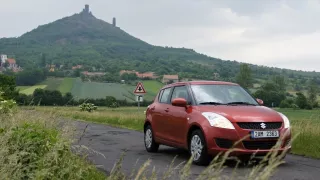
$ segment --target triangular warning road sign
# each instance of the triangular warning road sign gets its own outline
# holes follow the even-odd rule
[[[145,94],[146,92],[144,88],[142,83],[140,82],[139,82],[136,87],[135,91],[133,92],[136,94]]]

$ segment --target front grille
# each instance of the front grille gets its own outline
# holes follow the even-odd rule
[[[239,122],[237,123],[240,128],[245,129],[277,129],[281,128],[282,124],[282,122]]]
[[[245,148],[251,150],[258,150],[258,149],[262,150],[266,150],[271,149],[276,145],[277,141],[244,141],[242,142]]]
[[[221,148],[225,148],[228,149],[232,147],[233,146],[233,142],[230,140],[218,138],[215,139],[217,145]]]

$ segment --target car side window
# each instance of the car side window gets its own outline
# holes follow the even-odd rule
[[[190,100],[187,87],[185,86],[176,86],[174,89],[172,94],[171,101],[176,98],[183,98],[187,100],[187,102],[190,102]]]
[[[158,100],[159,103],[162,96],[163,92],[163,91],[162,89],[159,93]]]
[[[171,90],[171,88],[168,88],[164,89],[160,99],[160,103],[168,103],[169,97]]]

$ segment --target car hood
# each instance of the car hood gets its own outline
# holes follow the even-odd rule
[[[217,113],[227,118],[232,122],[282,122],[283,120],[279,113],[274,110],[264,106],[247,106],[243,105],[229,106],[224,106],[216,105],[218,106],[210,105],[208,106],[197,106],[197,110],[201,112],[199,113],[206,112],[210,112]]]

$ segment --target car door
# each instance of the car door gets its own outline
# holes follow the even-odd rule
[[[150,107],[152,110],[152,120],[154,132],[157,139],[164,140],[168,140],[167,131],[168,133],[168,126],[170,126],[168,112],[169,112],[170,102],[170,96],[172,88],[170,86],[169,88],[163,89],[161,93],[160,91],[160,95],[157,103],[156,103],[151,107]]]
[[[178,145],[180,146],[185,144],[185,139],[188,129],[188,119],[187,121],[188,116],[188,112],[187,112],[185,107],[182,107],[172,106],[170,102],[170,106],[168,114],[170,123],[170,127],[168,129],[168,135],[170,140],[174,142]],[[173,88],[171,99],[170,97],[170,101],[171,103],[174,98],[183,98],[187,100],[190,104],[190,97],[188,91],[188,89],[186,85],[182,85],[184,86],[177,86]]]

